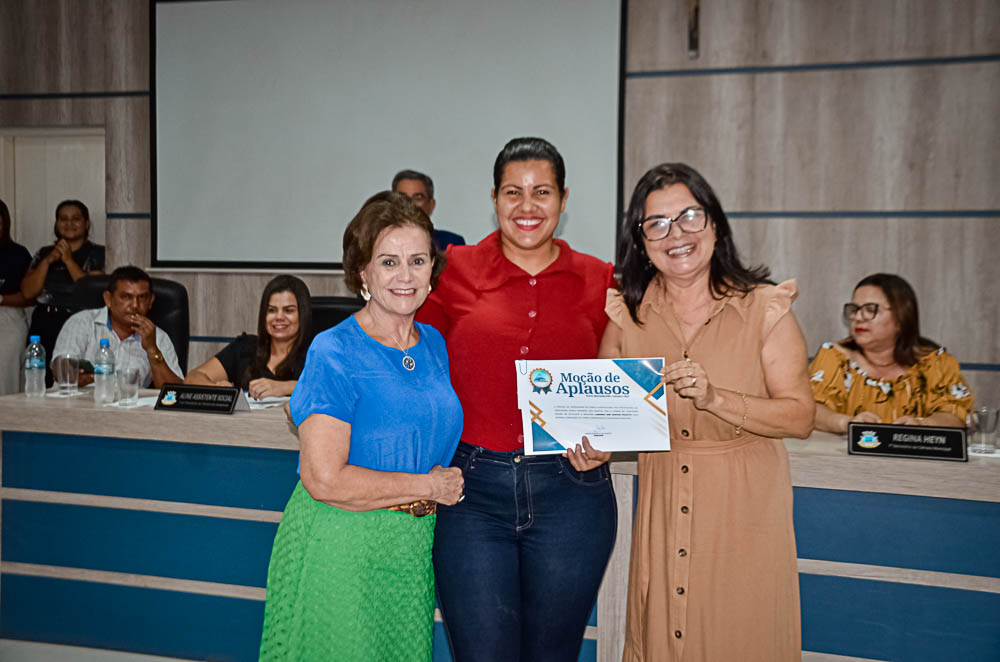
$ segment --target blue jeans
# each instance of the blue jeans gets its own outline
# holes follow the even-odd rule
[[[608,465],[580,474],[560,455],[524,456],[522,451],[498,452],[461,442],[451,464],[462,469],[465,481],[465,500],[451,507],[438,506],[433,555],[439,603],[455,662],[576,662],[585,630],[616,535],[617,521],[616,504]]]

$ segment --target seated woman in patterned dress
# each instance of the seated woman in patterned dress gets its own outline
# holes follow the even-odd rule
[[[851,335],[836,343],[825,343],[819,350],[810,367],[812,387],[816,404],[816,429],[843,434],[851,421],[916,425],[963,426],[974,397],[961,374],[957,360],[936,343],[920,335],[917,300],[913,288],[902,278],[894,274],[877,273],[862,279],[855,288],[851,303],[845,304],[843,314]]]

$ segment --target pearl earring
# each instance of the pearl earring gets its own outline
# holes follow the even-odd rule
[[[371,298],[371,294],[366,283],[362,283],[361,296],[367,303]]]

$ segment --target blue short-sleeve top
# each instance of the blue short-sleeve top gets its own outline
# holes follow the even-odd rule
[[[461,435],[463,422],[461,406],[450,382],[446,345],[440,333],[428,324],[415,323],[420,339],[408,352],[415,364],[413,371],[403,367],[404,351],[386,346],[369,337],[352,316],[336,326],[317,335],[309,348],[304,368],[291,397],[289,406],[295,424],[299,425],[312,414],[328,415],[351,425],[349,464],[380,471],[426,473],[436,465],[449,466]]]

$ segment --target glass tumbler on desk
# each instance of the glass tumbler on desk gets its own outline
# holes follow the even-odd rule
[[[969,452],[990,454],[994,453],[996,449],[995,433],[1000,415],[1000,408],[986,406],[976,406],[968,414]]]
[[[72,396],[78,394],[80,361],[77,356],[69,354],[64,354],[55,357],[51,364],[54,380],[58,388],[57,393],[62,396]]]
[[[119,406],[124,407],[134,407],[138,406],[138,395],[142,371],[137,367],[127,366],[117,371],[119,392]]]

